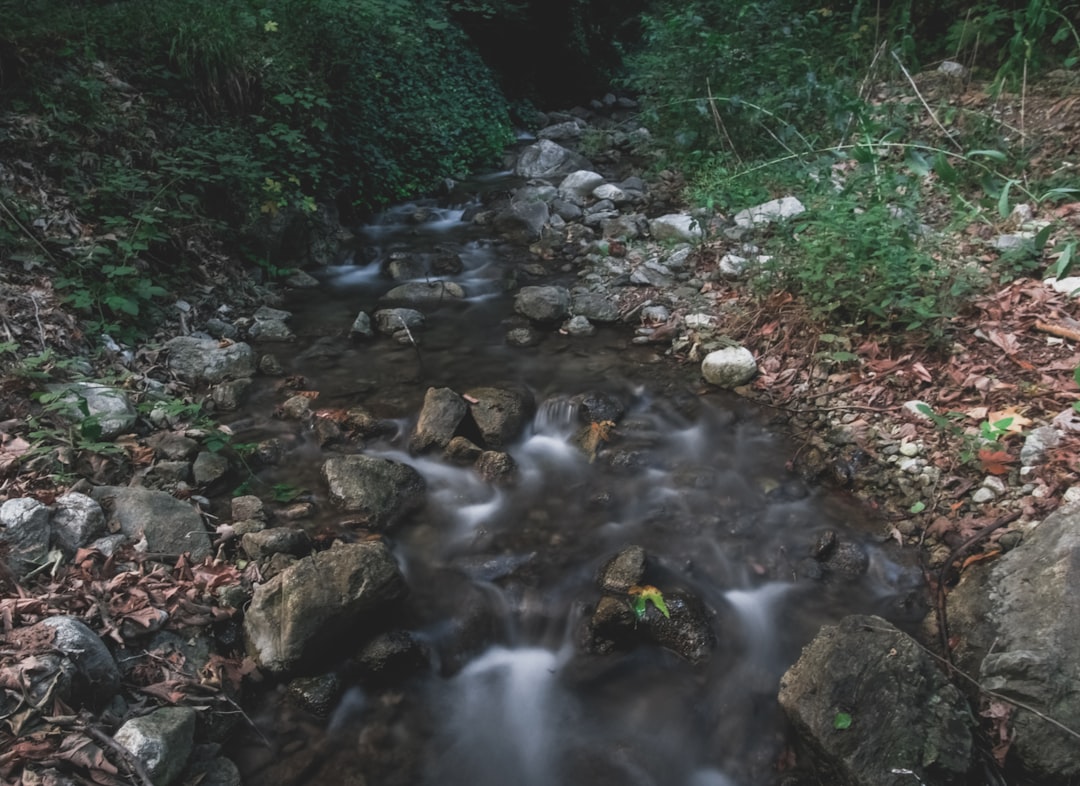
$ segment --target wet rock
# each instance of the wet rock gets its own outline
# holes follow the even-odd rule
[[[291,700],[302,709],[318,717],[324,718],[329,716],[343,691],[342,679],[336,674],[329,673],[310,677],[299,677],[290,681],[287,688],[287,692]]]
[[[92,496],[103,508],[110,528],[116,527],[134,542],[145,538],[147,551],[158,553],[173,554],[190,553],[193,561],[200,561],[211,553],[210,537],[205,528],[202,517],[193,506],[165,492],[134,487],[101,486],[93,489]]]
[[[258,365],[258,370],[262,373],[268,376],[282,376],[284,373],[284,369],[277,357],[270,353],[266,353],[259,358]]]
[[[561,327],[561,331],[571,336],[591,336],[596,332],[596,328],[592,324],[586,317],[579,315],[570,318]]]
[[[524,178],[555,179],[580,169],[588,169],[589,163],[584,157],[550,140],[541,139],[521,152],[515,166],[515,174]]]
[[[384,335],[392,335],[406,328],[411,331],[416,331],[424,326],[425,318],[423,314],[413,309],[405,308],[379,309],[373,314],[378,332]]]
[[[61,549],[68,558],[72,557],[78,549],[88,545],[107,533],[104,514],[99,503],[87,495],[79,493],[71,493],[57,498],[52,517],[52,535],[55,545]]]
[[[487,482],[499,485],[508,485],[513,483],[517,474],[517,465],[513,458],[507,453],[499,451],[488,450],[481,453],[476,462],[475,467],[481,478]]]
[[[213,388],[211,396],[218,410],[233,411],[239,408],[247,391],[252,386],[252,381],[249,377],[221,382]]]
[[[362,647],[356,657],[356,662],[365,677],[375,679],[380,686],[410,678],[430,669],[430,657],[427,647],[409,631],[395,630],[378,635]]]
[[[332,457],[323,464],[322,473],[328,485],[331,500],[345,510],[358,513],[371,529],[383,529],[393,525],[402,518],[422,507],[425,502],[425,481],[415,469],[399,462],[362,455]]]
[[[434,448],[445,448],[453,437],[468,410],[466,402],[460,395],[449,388],[441,388],[429,387],[426,392],[423,404],[416,424],[409,438],[409,451],[415,454]]]
[[[702,227],[697,219],[687,214],[669,214],[653,219],[649,223],[650,233],[655,240],[659,242],[671,241],[688,242],[696,242],[703,237]]]
[[[1080,550],[1080,506],[1070,505],[1058,509],[1026,534],[1020,547],[1007,552],[986,569],[964,571],[960,583],[948,595],[950,634],[960,642],[954,654],[960,668],[973,675],[987,688],[1015,698],[1072,729],[1080,728],[1080,698],[1073,687],[1080,682],[1080,651],[1074,645],[1080,635],[1080,619],[1075,611],[1075,599],[1080,591],[1080,577],[1076,557]],[[1039,784],[1068,784],[1080,777],[1080,753],[1075,738],[1027,710],[1017,709],[1010,726],[1013,739],[1011,754]]]
[[[196,711],[188,707],[164,707],[125,722],[114,736],[114,741],[133,755],[145,768],[156,786],[170,786],[183,771],[193,747],[196,718]]]
[[[849,616],[838,625],[823,628],[781,680],[779,700],[803,742],[832,774],[835,782],[852,786],[907,786],[915,781],[931,786],[961,783],[971,763],[974,723],[963,695],[948,681],[932,658],[911,638],[878,616]],[[848,728],[841,728],[840,718],[851,719]]]
[[[189,383],[207,382],[212,383],[252,376],[255,370],[255,353],[247,343],[234,343],[222,346],[218,340],[184,336],[173,339],[166,343],[168,354],[168,366],[177,376]]]
[[[296,562],[269,581],[257,586],[245,617],[244,628],[249,652],[263,668],[276,672],[288,671],[312,655],[325,654],[329,647],[351,634],[360,632],[391,603],[403,597],[407,592],[405,581],[389,548],[380,540],[351,544],[336,543],[327,551],[315,553]]]
[[[444,459],[452,463],[462,466],[473,465],[482,453],[483,449],[465,437],[460,436],[456,436],[449,441],[443,455]]]
[[[832,575],[847,579],[859,578],[867,571],[870,561],[869,554],[859,543],[840,539],[835,530],[827,530],[818,537],[813,550],[814,559],[821,565],[825,574]]]
[[[290,341],[295,339],[295,335],[285,322],[292,317],[290,312],[263,305],[253,315],[254,322],[248,331],[249,335],[262,341]]]
[[[310,539],[304,531],[286,527],[275,527],[246,533],[242,536],[241,546],[245,553],[253,560],[260,560],[274,554],[283,553],[301,557],[309,553],[311,549]]]
[[[603,421],[617,422],[621,420],[625,413],[625,408],[621,402],[606,393],[591,391],[574,397],[572,401],[577,405],[578,419],[584,424],[605,422]]]
[[[238,768],[230,759],[220,756],[205,758],[199,757],[196,752],[193,756],[188,768],[185,773],[185,783],[196,783],[200,786],[242,786],[242,780]]]
[[[641,546],[632,545],[625,548],[605,563],[600,570],[597,580],[600,587],[608,592],[625,593],[632,587],[642,583],[645,571],[646,552]]]
[[[366,338],[372,337],[375,333],[371,323],[371,317],[365,312],[359,312],[350,328],[350,335],[355,337],[358,336]]]
[[[540,129],[536,135],[541,139],[547,139],[559,141],[568,140],[574,140],[580,138],[584,132],[586,127],[584,122],[576,119],[557,123]]]
[[[525,348],[535,346],[542,341],[543,335],[538,331],[530,327],[517,327],[509,330],[506,335],[506,343],[510,346],[518,348]]]
[[[0,539],[8,550],[6,561],[8,566],[17,577],[21,578],[38,566],[46,561],[52,535],[50,510],[38,500],[30,498],[15,498],[6,500],[0,507]]]
[[[527,286],[520,289],[515,298],[514,307],[517,313],[529,319],[539,322],[556,322],[565,318],[569,315],[571,300],[570,293],[565,287],[557,286]]]
[[[310,397],[302,394],[297,394],[290,397],[283,402],[277,412],[283,419],[304,421],[310,418],[311,414],[311,405],[312,401]]]
[[[386,292],[380,299],[381,304],[398,304],[404,307],[424,308],[459,302],[465,297],[465,293],[461,286],[454,282],[444,281],[415,281],[402,284]]]
[[[736,226],[744,229],[781,220],[786,220],[805,212],[805,207],[796,197],[787,196],[782,198],[770,201],[738,212],[733,219]]]
[[[646,636],[655,643],[672,651],[692,663],[702,663],[709,659],[716,647],[716,639],[709,622],[707,611],[699,599],[694,596],[679,590],[662,593],[671,617],[664,616],[651,602],[646,605],[645,613],[639,621]]]
[[[491,387],[482,387],[469,389],[465,394],[469,400],[469,412],[479,431],[484,442],[488,447],[498,449],[505,448],[519,435],[533,414],[535,403],[531,393],[523,389],[518,389]]]
[[[49,385],[45,388],[58,396],[53,406],[58,407],[57,413],[69,422],[82,424],[83,433],[90,437],[109,440],[131,430],[136,420],[136,411],[124,391],[101,384],[86,382],[79,382],[60,385]]]
[[[601,599],[579,635],[579,645],[584,652],[597,655],[606,655],[631,649],[638,642],[637,619],[628,599],[605,594]]]
[[[711,352],[702,360],[701,371],[702,375],[706,381],[721,388],[730,389],[745,384],[751,380],[757,372],[756,362],[750,350],[741,346],[732,346]]]
[[[393,252],[390,256],[385,271],[392,280],[400,282],[424,277],[428,271],[423,260],[402,252]]]
[[[496,232],[508,239],[515,242],[528,243],[538,238],[551,217],[550,209],[547,203],[543,201],[516,201],[496,215],[493,225]]]

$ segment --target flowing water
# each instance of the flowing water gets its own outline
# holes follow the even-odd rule
[[[425,645],[431,668],[389,685],[353,677],[342,667],[344,693],[326,720],[307,716],[273,692],[255,718],[271,745],[251,741],[237,752],[249,784],[423,784],[455,786],[541,786],[568,785],[745,786],[777,782],[791,741],[776,700],[779,678],[820,626],[853,612],[879,613],[901,624],[915,621],[919,574],[872,534],[879,530],[860,507],[840,494],[807,487],[784,468],[796,446],[739,398],[694,390],[696,374],[629,342],[626,328],[606,328],[586,339],[552,333],[536,348],[510,348],[503,338],[514,317],[505,282],[528,283],[527,258],[476,233],[454,209],[409,204],[361,230],[354,253],[344,264],[320,272],[321,287],[297,294],[288,304],[299,341],[269,348],[319,396],[318,407],[363,406],[390,424],[384,437],[365,444],[364,451],[410,463],[428,480],[429,506],[389,534],[413,595],[396,623]],[[670,651],[645,642],[611,655],[590,655],[581,648],[581,631],[601,595],[596,576],[605,561],[632,543],[649,554],[648,583],[700,599],[718,642],[708,661],[694,665]],[[538,402],[533,422],[508,450],[520,468],[516,485],[494,486],[436,456],[410,457],[404,445],[428,385],[465,391],[480,386],[526,386]],[[456,253],[467,301],[431,311],[414,347],[383,337],[361,341],[346,337],[353,318],[393,285],[379,270],[396,252],[433,264]],[[282,395],[267,384],[233,426],[242,441],[278,436],[291,457],[260,480],[310,489],[321,513],[306,523],[313,534],[329,531],[355,537],[346,520],[327,504],[317,473],[323,454],[311,434],[271,416]],[[626,410],[609,445],[592,461],[576,443],[581,393],[617,402]],[[869,559],[864,574],[808,577],[807,562],[819,539],[830,530]]]

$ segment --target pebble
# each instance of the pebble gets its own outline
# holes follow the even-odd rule
[[[913,457],[919,454],[920,450],[920,446],[916,443],[910,442],[904,442],[899,447],[899,452],[906,457]]]
[[[998,495],[991,489],[984,486],[977,489],[972,495],[972,501],[978,504],[983,504],[994,500]]]

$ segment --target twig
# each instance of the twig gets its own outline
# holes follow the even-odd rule
[[[894,50],[890,53],[911,85],[915,93],[931,118],[945,136],[958,150],[962,150],[962,146],[958,143],[938,119],[935,113],[921,93],[912,77]]]
[[[727,141],[737,161],[740,165],[743,163],[721,117],[717,108],[715,98],[712,93],[710,80],[706,77],[707,94],[712,115],[718,134],[721,134]]]
[[[0,198],[0,207],[24,234],[42,250],[50,260],[56,263],[57,261],[53,255],[31,231],[25,227],[8,207],[4,201]]]
[[[1038,331],[1045,332],[1060,337],[1080,342],[1080,330],[1071,329],[1064,326],[1051,324],[1036,320],[1035,327]]]

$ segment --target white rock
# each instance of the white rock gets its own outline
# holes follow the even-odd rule
[[[697,219],[687,214],[668,214],[649,221],[650,231],[654,239],[658,241],[675,240],[685,242],[692,242],[700,239],[703,235],[701,226]]]
[[[757,372],[757,366],[753,355],[747,348],[740,346],[733,346],[711,352],[702,361],[701,372],[706,381],[719,387],[730,389],[749,382]]]
[[[567,175],[561,182],[558,188],[561,194],[567,194],[582,198],[588,196],[592,191],[605,182],[605,178],[598,173],[587,170],[578,170]]]
[[[778,220],[785,220],[805,212],[805,207],[796,197],[786,196],[741,211],[734,216],[734,222],[738,227],[749,228],[757,225],[771,223]]]
[[[1044,283],[1052,288],[1057,292],[1071,295],[1078,290],[1080,290],[1080,277],[1072,276],[1062,279],[1050,278],[1045,280]]]

